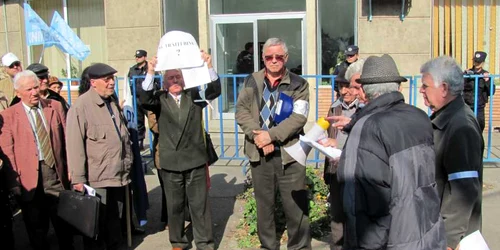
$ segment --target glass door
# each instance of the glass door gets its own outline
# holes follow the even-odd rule
[[[220,98],[214,106],[217,106],[216,112],[213,112],[213,118],[218,119],[222,116],[223,119],[234,119],[235,107],[236,102],[239,91],[242,87],[244,77],[248,74],[262,69],[264,65],[261,57],[263,45],[268,38],[273,37],[282,38],[286,43],[288,48],[289,58],[286,66],[290,69],[300,69],[305,68],[305,35],[304,25],[305,13],[281,13],[279,14],[263,14],[215,15],[211,16],[211,46],[214,63],[214,66],[221,78],[222,88],[222,93]]]

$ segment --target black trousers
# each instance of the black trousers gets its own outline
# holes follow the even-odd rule
[[[484,131],[485,125],[485,112],[484,108],[478,108],[477,111],[477,120],[479,124],[481,131],[482,132]]]
[[[168,225],[168,217],[166,201],[165,193],[165,189],[162,177],[161,178],[160,171],[162,171],[163,170],[158,170],[158,178],[160,183],[162,200],[161,201],[161,222],[163,222]]]
[[[183,249],[187,248],[189,244],[184,228],[185,214],[189,212],[192,222],[194,239],[197,249],[203,250],[210,249],[214,249],[214,244],[212,230],[211,213],[208,204],[207,170],[205,166],[201,166],[196,168],[181,172],[168,171],[163,169],[159,170],[164,185],[167,207],[169,230],[169,237],[172,247],[179,247]],[[186,202],[189,204],[188,211],[186,211]]]
[[[307,190],[305,190],[306,178],[306,174],[305,167],[295,162],[287,165],[283,166],[280,151],[276,151],[272,154],[261,158],[261,162],[255,162],[251,163],[251,172],[257,206],[257,220],[258,234],[261,244],[261,248],[274,250],[279,248],[279,242],[276,236],[276,230],[274,214],[275,208],[275,195],[278,190],[282,199],[288,233],[288,241],[287,248],[291,250],[306,249],[311,249],[310,243],[311,243],[310,229],[308,215],[308,205]]]
[[[38,170],[38,183],[32,200],[23,200],[19,199],[19,204],[22,210],[23,218],[31,245],[33,249],[51,249],[46,238],[49,228],[49,221],[51,221],[58,239],[59,249],[74,249],[73,244],[73,232],[71,227],[57,215],[58,196],[58,192],[64,189],[57,177],[56,170],[40,162]]]
[[[1,187],[0,188],[0,241],[3,249],[8,250],[14,250],[14,237],[12,229],[13,221],[12,217],[12,213],[10,205],[10,200],[8,195],[8,191]],[[4,180],[2,175],[0,172],[0,178],[2,181]]]
[[[340,185],[337,179],[337,174],[333,173],[328,175],[330,179],[329,184],[329,190],[330,194],[329,198],[331,219],[330,223],[332,236],[332,243],[331,250],[341,250],[343,245],[343,236],[345,216],[343,210],[343,205],[342,201]]]
[[[147,112],[142,106],[140,102],[139,98],[136,98],[137,108],[137,127],[139,143],[141,143],[140,145],[142,145],[142,141],[145,139],[145,134],[146,130],[145,125],[145,117],[147,113]]]
[[[96,239],[84,238],[84,245],[86,250],[91,249],[104,249],[109,250],[118,249],[123,242],[121,222],[122,215],[124,214],[125,208],[124,200],[125,198],[125,187],[108,187],[104,188],[95,188],[96,192],[96,196],[100,197],[101,200],[99,214],[99,233]]]

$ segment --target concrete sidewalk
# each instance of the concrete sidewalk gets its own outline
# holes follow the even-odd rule
[[[245,177],[240,166],[218,166],[210,168],[211,180],[212,186],[210,192],[210,197],[212,213],[213,228],[217,249],[231,250],[238,249],[235,234],[237,226],[242,218],[243,205],[240,201],[236,200],[236,196],[243,191]],[[133,248],[122,247],[122,249],[136,249],[140,250],[161,249],[170,249],[170,244],[168,240],[168,232],[160,221],[160,212],[161,192],[156,174],[156,170],[149,170],[146,176],[146,180],[148,188],[150,207],[148,211],[148,222],[145,235],[133,236]],[[490,249],[500,249],[500,227],[496,226],[500,224],[500,165],[485,164],[484,177],[484,181],[488,186],[488,190],[484,191],[483,208],[483,233],[489,245]],[[21,216],[16,216],[15,225],[17,249],[29,249],[28,243]],[[313,249],[324,250],[330,250],[328,240],[321,241],[313,240]],[[55,235],[52,232],[49,237],[51,244],[56,245]],[[76,249],[83,249],[80,245]],[[81,245],[81,240],[76,242]],[[286,249],[285,245],[280,249]]]

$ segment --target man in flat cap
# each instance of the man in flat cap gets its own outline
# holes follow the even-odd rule
[[[346,69],[353,63],[357,61],[359,58],[359,50],[358,46],[354,45],[351,45],[347,46],[344,52],[345,58],[345,60],[337,64],[334,69],[332,74],[334,75],[338,75],[341,70]],[[333,86],[337,94],[337,98],[341,97],[340,96],[339,89],[337,85]]]
[[[453,58],[447,56],[443,56],[428,61],[421,67],[422,79],[422,86],[420,90],[425,103],[433,112],[430,118],[434,129],[434,147],[436,154],[436,175],[438,195],[441,199],[441,206],[440,211],[445,224],[448,249],[455,249],[462,238],[469,234],[481,229],[482,178],[483,168],[483,157],[484,143],[480,126],[474,117],[474,112],[465,104],[461,95],[463,88],[463,76],[460,68]]]
[[[147,51],[140,49],[135,51],[135,58],[136,64],[132,66],[129,70],[128,76],[130,83],[131,93],[133,93],[133,89],[132,84],[136,85],[135,86],[135,95],[137,106],[137,125],[139,144],[140,150],[144,149],[143,144],[145,137],[145,130],[146,132],[145,123],[145,116],[148,112],[143,108],[139,98],[140,94],[143,92],[142,88],[142,84],[148,71]],[[156,91],[159,87],[159,78],[154,80],[154,88]],[[134,76],[140,77],[139,78],[133,79]]]
[[[40,84],[39,86],[40,98],[45,99],[50,99],[58,101],[62,104],[65,113],[68,113],[69,106],[65,99],[57,93],[50,89],[49,88],[49,69],[45,65],[38,63],[34,63],[29,65],[26,69],[34,72],[37,76],[39,80]],[[17,97],[12,100],[11,105],[14,105],[21,100]]]
[[[87,238],[84,244],[102,247],[105,243],[106,249],[115,249],[120,245],[122,236],[121,232],[120,211],[122,211],[126,185],[130,183],[129,173],[133,158],[127,125],[117,101],[113,98],[115,85],[114,75],[117,71],[108,65],[101,63],[96,63],[88,68],[91,87],[88,91],[79,97],[69,111],[67,121],[67,133],[66,140],[67,144],[68,166],[71,174],[73,189],[83,192],[85,183],[95,189],[99,197],[100,195],[102,205],[100,210],[99,235],[96,241]]]
[[[463,93],[466,104],[474,111],[475,109],[475,105],[477,105],[477,111],[476,116],[480,126],[482,132],[484,131],[485,125],[485,114],[484,110],[489,97],[491,94],[495,94],[495,85],[491,86],[491,84],[489,76],[489,72],[483,68],[487,53],[480,51],[475,51],[473,59],[473,67],[465,71],[464,86]],[[477,78],[478,87],[477,96],[477,100],[475,97],[475,87],[476,77],[466,77],[470,75],[483,75]]]
[[[344,249],[374,249],[423,250],[444,249],[446,244],[444,233],[444,225],[439,213],[439,199],[436,188],[434,163],[433,136],[432,126],[425,112],[404,102],[404,97],[399,91],[401,82],[407,82],[405,78],[401,77],[394,61],[388,54],[380,57],[372,56],[367,58],[363,66],[361,77],[355,81],[361,84],[366,96],[367,105],[354,114],[351,121],[343,130],[350,134],[339,161],[338,178],[342,192],[342,197],[345,219]]]

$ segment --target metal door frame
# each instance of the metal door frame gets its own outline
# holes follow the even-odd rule
[[[234,24],[249,23],[253,24],[253,35],[254,53],[258,53],[259,49],[258,26],[258,21],[263,20],[273,20],[296,19],[301,21],[301,31],[302,37],[301,41],[302,57],[302,69],[307,69],[306,36],[307,33],[306,28],[306,11],[302,12],[295,12],[273,13],[262,13],[240,14],[232,14],[210,15],[210,46],[213,63],[214,68],[217,70],[218,63],[217,52],[217,41],[218,37],[216,34],[218,24]],[[257,71],[259,66],[259,61],[260,55],[254,56],[254,70]],[[234,119],[234,113],[223,113],[223,119]],[[212,119],[219,119],[220,116],[217,108],[215,112],[212,112]],[[219,107],[217,101],[215,106]]]

